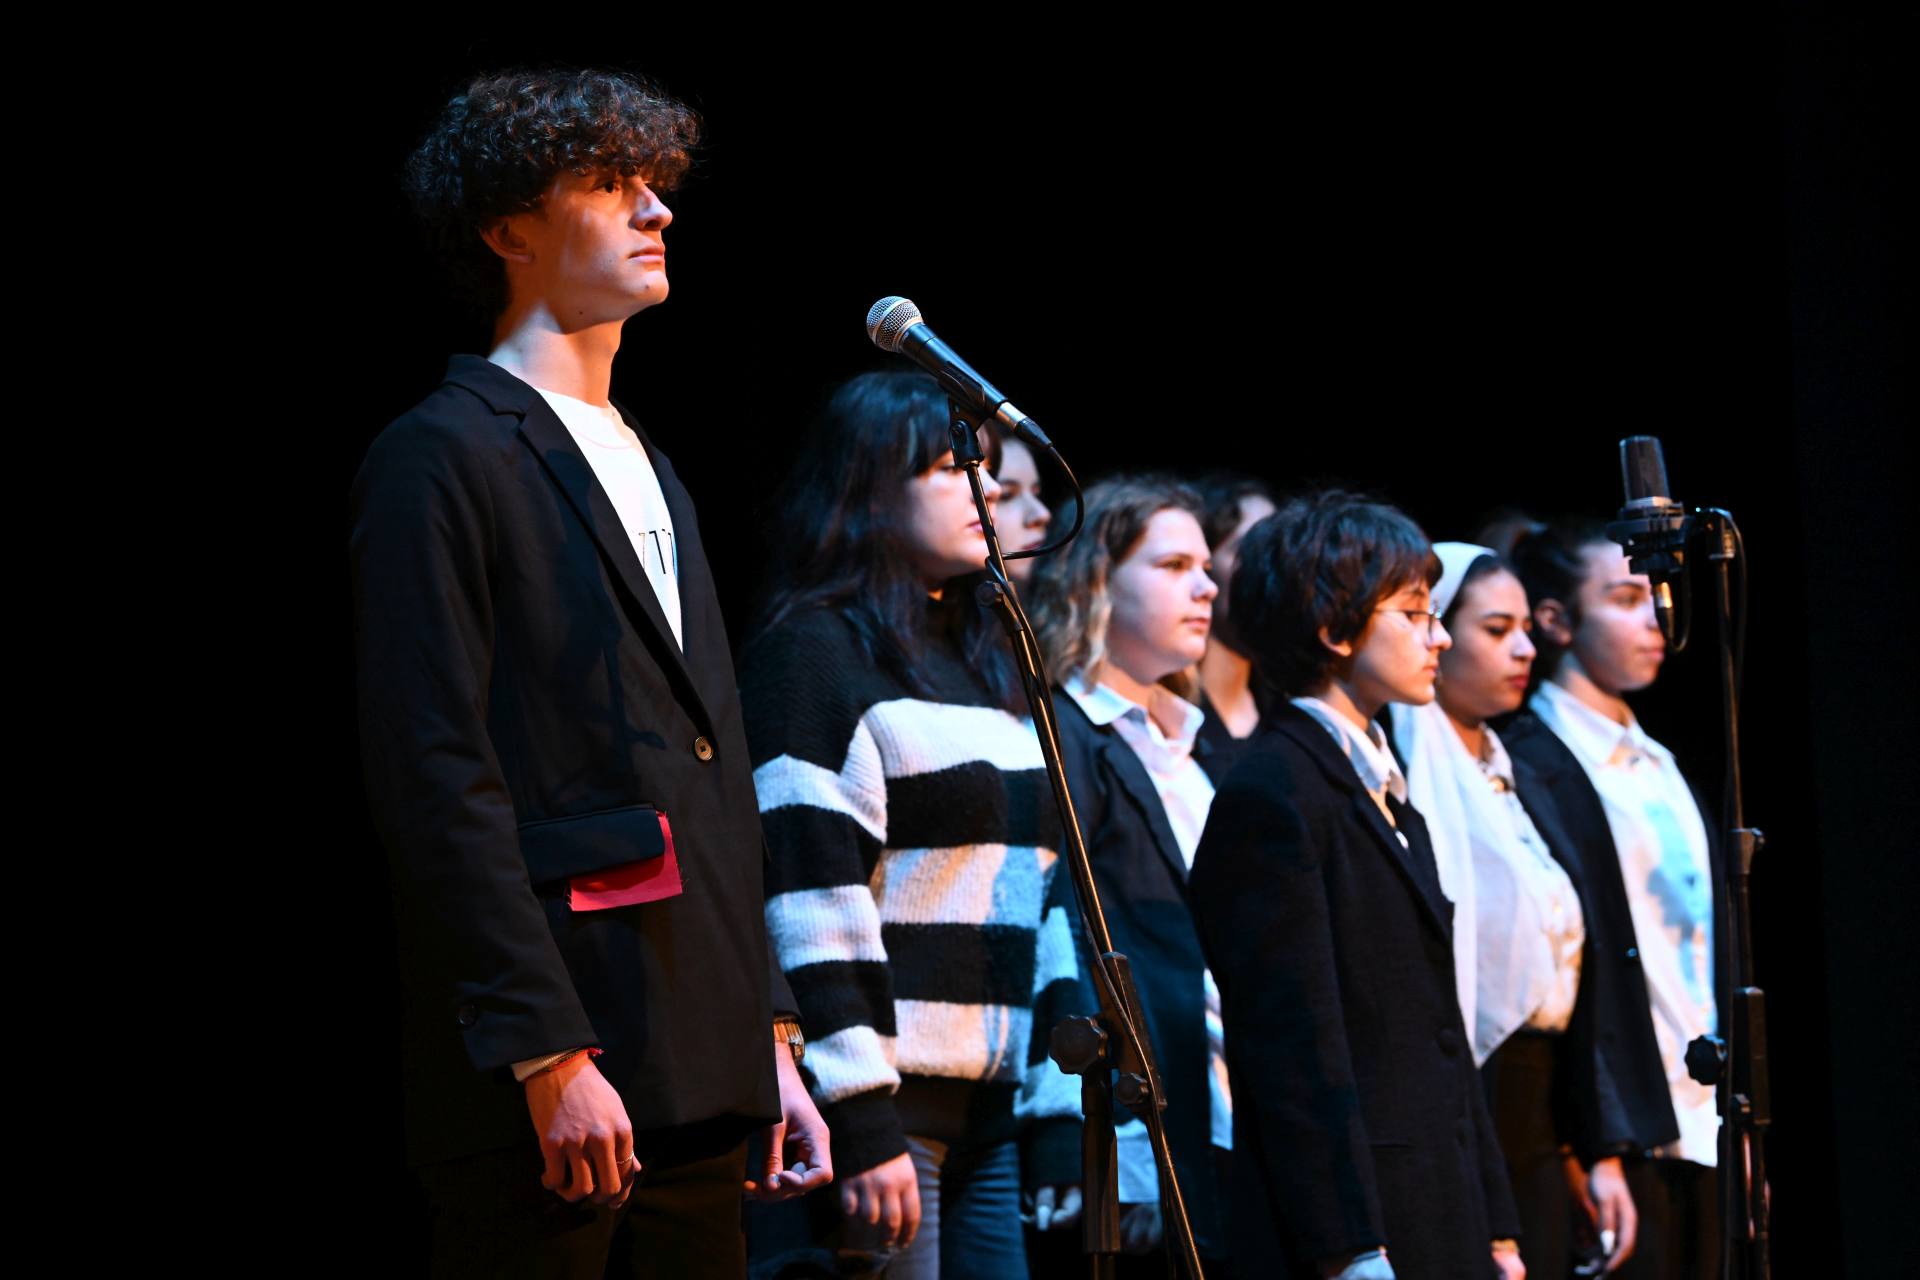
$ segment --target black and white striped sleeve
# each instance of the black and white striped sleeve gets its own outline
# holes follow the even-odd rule
[[[811,619],[764,637],[745,656],[742,693],[762,821],[771,855],[766,916],[770,941],[795,996],[808,1042],[804,1073],[833,1135],[836,1163],[847,1175],[863,1171],[907,1151],[891,1098],[901,1079],[895,1065],[896,1034],[893,983],[870,879],[887,835],[887,790],[880,752],[864,716],[863,674],[867,672],[849,629],[835,618]]]

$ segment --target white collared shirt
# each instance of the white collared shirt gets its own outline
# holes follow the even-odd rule
[[[1552,683],[1544,683],[1531,700],[1531,709],[1573,752],[1601,798],[1619,858],[1649,994],[1655,1029],[1680,1130],[1679,1140],[1657,1152],[1708,1166],[1716,1165],[1719,1121],[1713,1089],[1691,1080],[1683,1060],[1688,1042],[1717,1028],[1713,973],[1713,885],[1705,824],[1689,787],[1669,752],[1645,734],[1634,717],[1623,727]]]
[[[1569,877],[1556,861],[1515,793],[1511,760],[1495,731],[1485,728],[1480,756],[1471,752],[1438,702],[1422,706],[1392,705],[1393,739],[1405,761],[1410,800],[1425,820],[1443,892],[1454,904],[1455,979],[1464,1022],[1471,1035],[1476,1065],[1481,1064],[1520,1027],[1559,1033],[1568,1027],[1578,991],[1585,929],[1581,905]]]
[[[1103,682],[1090,688],[1079,674],[1065,682],[1067,691],[1096,726],[1111,726],[1140,760],[1160,800],[1184,862],[1190,871],[1215,791],[1211,781],[1192,755],[1204,714],[1198,707],[1157,685],[1151,695],[1162,719],[1180,721],[1179,731],[1169,737],[1156,717]],[[1232,1149],[1231,1097],[1225,1057],[1221,996],[1210,970],[1202,971],[1209,1056],[1210,1132],[1212,1146]],[[1115,1128],[1120,1150],[1120,1199],[1124,1204],[1156,1201],[1160,1192],[1146,1125],[1132,1116]]]
[[[1301,696],[1291,699],[1292,703],[1322,725],[1334,738],[1348,757],[1365,789],[1397,835],[1403,847],[1408,845],[1406,837],[1398,828],[1386,803],[1388,793],[1403,804],[1407,802],[1408,790],[1406,779],[1388,746],[1385,735],[1377,723],[1369,721],[1364,732],[1330,704],[1318,698]]]
[[[1509,824],[1510,838],[1500,856],[1484,857],[1476,841],[1474,867],[1488,918],[1514,922],[1506,938],[1481,938],[1482,953],[1497,949],[1500,958],[1513,957],[1508,964],[1490,963],[1480,985],[1495,994],[1482,1002],[1490,1017],[1506,1022],[1521,1017],[1528,1028],[1554,1033],[1567,1030],[1577,998],[1586,932],[1582,908],[1569,876],[1554,858],[1517,795],[1511,759],[1496,733],[1489,727],[1484,732],[1485,754],[1475,764]]]

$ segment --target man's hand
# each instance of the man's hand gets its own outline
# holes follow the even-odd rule
[[[571,1203],[590,1196],[593,1203],[618,1208],[625,1204],[640,1166],[633,1153],[633,1138],[629,1119],[619,1095],[598,1071],[584,1051],[554,1067],[529,1077],[523,1085],[545,1166],[541,1184]]]
[[[829,1130],[812,1101],[784,1038],[775,1040],[775,1051],[782,1119],[765,1130],[766,1156],[761,1180],[746,1180],[744,1190],[762,1201],[773,1202],[796,1197],[833,1181]]]
[[[921,1209],[917,1178],[911,1155],[903,1154],[843,1181],[841,1195],[842,1208],[848,1218],[884,1226],[883,1247],[904,1249],[911,1244],[920,1223]]]
[[[1063,1229],[1074,1224],[1079,1220],[1082,1208],[1082,1193],[1078,1184],[1065,1184],[1058,1186],[1039,1187],[1034,1194],[1034,1226],[1041,1231]]]
[[[1129,1253],[1145,1253],[1157,1246],[1162,1240],[1164,1228],[1159,1201],[1152,1201],[1121,1206],[1120,1231],[1122,1251]]]
[[[1600,1160],[1588,1172],[1575,1158],[1567,1157],[1565,1169],[1570,1190],[1594,1230],[1606,1255],[1605,1272],[1611,1273],[1620,1267],[1633,1252],[1637,1238],[1637,1211],[1628,1188],[1620,1158],[1612,1157]]]
[[[1492,1246],[1492,1258],[1501,1280],[1525,1280],[1526,1270],[1518,1249],[1511,1241],[1503,1241]]]

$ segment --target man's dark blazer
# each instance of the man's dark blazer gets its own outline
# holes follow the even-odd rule
[[[363,765],[373,817],[391,856],[402,970],[410,1157],[422,1163],[528,1142],[533,1127],[510,1064],[582,1045],[604,1049],[597,1066],[622,1096],[641,1151],[667,1131],[739,1137],[779,1115],[770,1020],[795,1006],[767,948],[763,912],[763,843],[727,637],[691,502],[664,455],[647,445],[674,523],[683,618],[684,655],[612,505],[562,423],[535,389],[479,357],[455,357],[441,387],[374,440],[353,486],[351,536]],[[660,854],[666,813],[685,892],[660,902],[578,914],[569,907],[568,878]]]
[[[1399,1276],[1484,1278],[1494,1274],[1490,1242],[1518,1233],[1513,1198],[1459,1011],[1451,946],[1452,904],[1444,897],[1424,823],[1415,809],[1388,798],[1404,848],[1329,732],[1305,713],[1285,703],[1276,709],[1217,794],[1189,882],[1205,954],[1222,991],[1234,1108],[1234,1171],[1229,1223],[1237,1259],[1284,1259],[1288,1275],[1317,1276],[1316,1261],[1384,1245]]]
[[[1203,1254],[1223,1257],[1227,1248],[1211,1139],[1210,1056],[1205,1021],[1204,960],[1187,897],[1188,870],[1158,794],[1138,756],[1112,726],[1095,726],[1071,695],[1056,689],[1054,697],[1064,766],[1115,949],[1128,956],[1169,1101],[1164,1116],[1184,1199]]]
[[[1582,967],[1579,996],[1565,1046],[1570,1051],[1583,1042],[1594,1051],[1563,1053],[1560,1063],[1573,1094],[1560,1105],[1571,1105],[1569,1138],[1584,1158],[1641,1151],[1677,1139],[1678,1127],[1653,1024],[1649,998],[1623,875],[1603,803],[1579,760],[1560,738],[1528,711],[1496,729],[1514,764],[1516,792],[1558,861],[1566,868],[1580,895],[1588,939]],[[1714,882],[1715,957],[1727,941],[1722,845],[1709,807],[1702,805]]]

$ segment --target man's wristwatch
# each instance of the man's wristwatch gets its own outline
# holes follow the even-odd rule
[[[805,1054],[805,1042],[798,1019],[793,1017],[780,1017],[775,1020],[774,1025],[777,1041],[784,1041],[789,1047],[796,1066],[803,1062]]]

